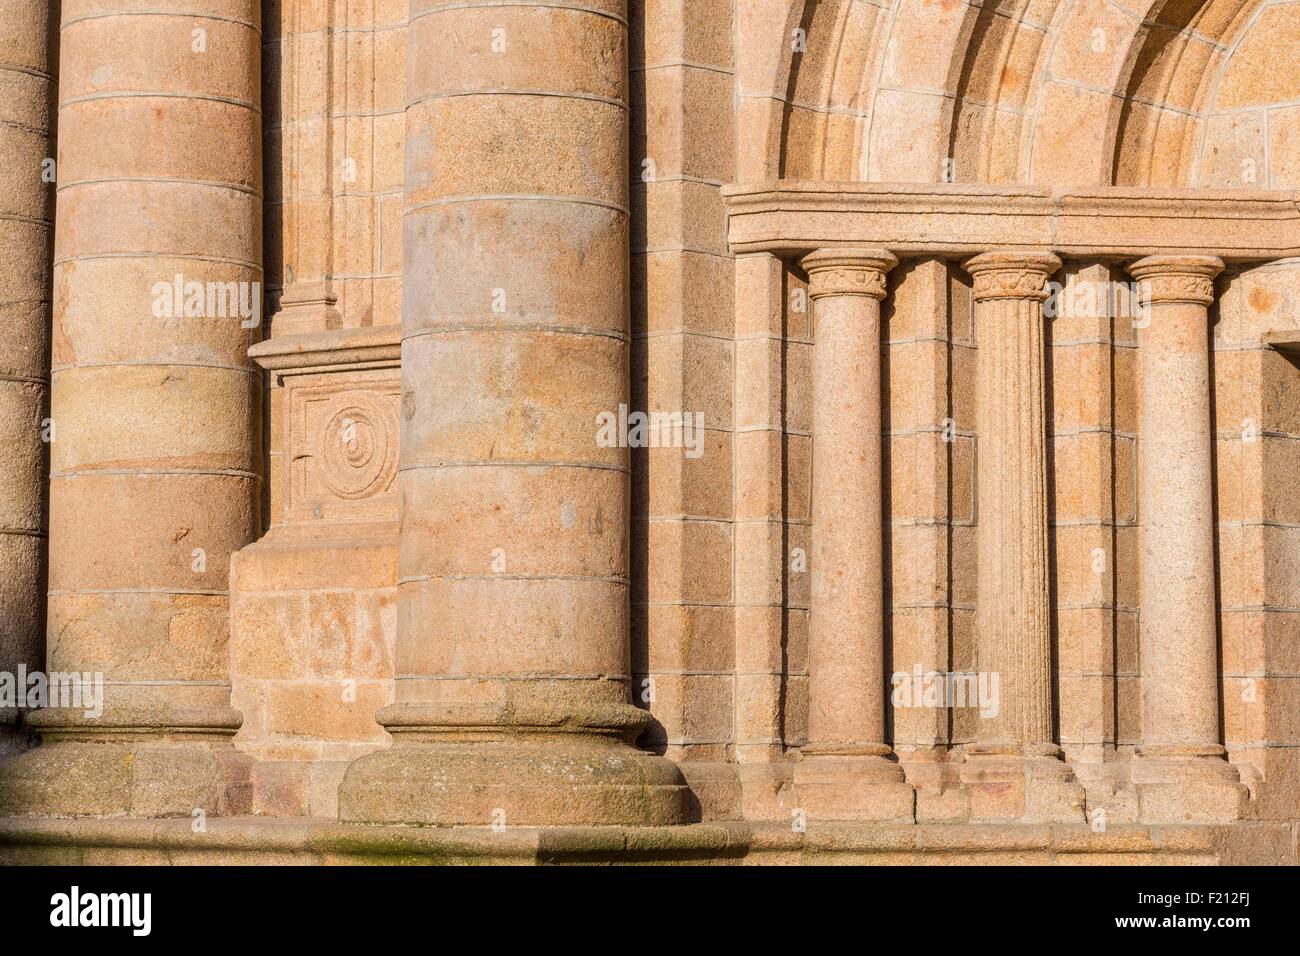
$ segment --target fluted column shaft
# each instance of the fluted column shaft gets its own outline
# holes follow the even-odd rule
[[[0,446],[5,452],[0,457],[0,671],[15,673],[20,665],[39,670],[44,606],[46,458],[41,426],[48,408],[51,213],[53,185],[46,174],[52,159],[50,94],[52,88],[48,0],[0,0],[0,178],[6,185],[0,192]],[[16,717],[16,710],[0,709],[0,754],[6,750],[5,726]]]
[[[972,753],[1046,755],[1060,752],[1053,742],[1051,698],[1051,610],[1048,559],[1047,430],[1043,300],[1047,297],[1047,280],[1061,265],[1053,254],[986,253],[967,261],[966,267],[973,277],[978,344],[977,399],[977,488],[978,514],[977,659],[980,672],[1000,675],[1000,700],[997,716],[982,719]]]
[[[143,0],[102,0],[93,7],[64,2],[61,35],[58,195],[54,264],[48,669],[104,676],[103,715],[89,716],[75,707],[41,710],[32,716],[46,743],[29,754],[44,769],[15,769],[5,780],[33,798],[37,811],[152,816],[228,809],[221,775],[240,716],[230,706],[228,635],[228,558],[259,531],[260,375],[245,354],[261,332],[260,6],[256,0],[190,0],[180,13]],[[86,792],[55,781],[84,781]]]
[[[815,325],[812,387],[814,425],[808,739],[804,755],[828,753],[884,756],[891,752],[885,741],[883,534],[880,304],[886,292],[886,274],[898,261],[884,250],[826,250],[806,256]]]
[[[1221,260],[1210,257],[1151,256],[1134,263],[1129,270],[1139,282],[1139,296],[1149,312],[1139,325],[1139,353],[1142,396],[1139,440],[1142,477],[1140,496],[1142,604],[1141,609],[1142,755],[1165,757],[1221,756],[1226,752],[1219,743],[1218,672],[1214,554],[1210,344],[1208,309],[1214,298],[1213,278],[1224,268]]]
[[[648,722],[648,714],[631,705],[628,591],[630,474],[626,441],[598,441],[600,416],[616,415],[629,394],[627,0],[463,5],[411,0],[409,25],[402,379],[401,508],[396,702],[378,717],[395,736],[394,751],[354,763],[340,795],[344,819],[447,823],[668,822],[681,815],[677,768],[626,746]]]

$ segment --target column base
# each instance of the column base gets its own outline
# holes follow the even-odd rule
[[[1193,753],[1144,749],[1130,763],[1131,778],[1138,795],[1140,823],[1224,823],[1244,819],[1249,799],[1249,790],[1241,781],[1239,772],[1217,747]]]
[[[11,757],[28,749],[34,741],[30,740],[30,734],[22,723],[19,712],[16,708],[0,708],[0,760]]]
[[[959,778],[970,794],[970,821],[1076,823],[1085,821],[1085,794],[1069,765],[1049,753],[1056,748],[1041,747],[1030,750],[978,749],[968,747]]]
[[[1130,779],[1129,763],[1132,756],[1117,756],[1112,759],[1101,761],[1075,762],[1073,768],[1076,778],[1084,788],[1088,821],[1094,831],[1099,831],[1116,824],[1132,824],[1138,821],[1138,795]]]
[[[794,763],[785,760],[768,762],[735,764],[740,790],[740,815],[742,819],[789,823],[798,805],[797,795],[794,788]]]
[[[918,823],[964,822],[969,816],[969,794],[960,782],[960,764],[951,759],[946,747],[932,746],[899,751],[898,756],[908,781],[916,789],[916,819]]]
[[[630,705],[596,705],[586,714],[569,711],[562,721],[539,713],[476,713],[463,707],[452,710],[431,705],[396,705],[382,709],[377,718],[393,735],[393,747],[355,760],[348,768],[339,792],[339,819],[346,823],[434,826],[564,826],[667,825],[691,822],[691,793],[678,767],[667,759],[635,749],[628,742],[649,719],[648,713]]]
[[[41,736],[42,744],[0,762],[0,816],[110,817],[125,816],[140,818],[193,817],[196,810],[211,816],[241,815],[251,811],[251,758],[236,751],[231,741],[242,719],[238,711],[227,708],[209,708],[169,713],[106,712],[91,722],[78,711],[40,710],[28,715],[27,724]]]
[[[915,822],[915,791],[905,778],[903,767],[886,756],[890,752],[888,747],[840,748],[820,748],[805,746],[794,769],[794,786],[798,806],[810,821],[880,821]]]

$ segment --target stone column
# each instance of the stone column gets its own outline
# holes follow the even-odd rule
[[[1141,390],[1139,519],[1141,526],[1141,573],[1140,650],[1142,685],[1142,742],[1133,765],[1134,781],[1139,784],[1140,814],[1145,822],[1234,818],[1244,789],[1220,742],[1214,522],[1209,307],[1214,300],[1214,279],[1225,266],[1218,258],[1198,256],[1151,256],[1134,263],[1128,270],[1139,283],[1139,299],[1146,312],[1138,323]]]
[[[972,813],[974,817],[1077,816],[1076,791],[1068,792],[1064,804],[1045,800],[1039,780],[1055,785],[1069,780],[1052,732],[1051,600],[1048,553],[1047,386],[1043,303],[1048,295],[1047,282],[1062,264],[1052,253],[991,253],[980,254],[964,263],[973,278],[978,347],[977,398],[977,515],[978,573],[976,618],[978,676],[990,692],[996,687],[994,706],[982,711],[976,742],[967,747],[968,762],[962,778],[973,784]],[[1025,785],[1024,790],[1000,786],[1008,779]]]
[[[44,610],[46,458],[41,426],[48,409],[50,266],[52,176],[46,176],[53,158],[50,136],[51,78],[49,6],[47,0],[0,0],[0,176],[6,184],[0,195],[0,450],[0,640],[0,672],[40,669]],[[19,712],[0,703],[0,756],[20,742],[11,728]]]
[[[30,718],[45,742],[0,771],[0,800],[7,812],[75,815],[169,816],[241,811],[248,796],[242,761],[229,742],[241,719],[230,706],[227,606],[229,555],[254,538],[258,528],[260,375],[246,357],[261,317],[260,5],[256,0],[192,0],[174,14],[144,0],[102,0],[93,7],[64,2],[61,38],[58,197],[55,247],[48,655],[49,671],[81,674],[82,700],[61,699]],[[102,675],[103,700],[93,693]]]
[[[795,778],[799,802],[810,818],[911,820],[914,796],[885,739],[886,678],[884,673],[883,484],[881,467],[882,409],[880,303],[886,293],[886,275],[898,259],[883,249],[838,249],[817,251],[804,258],[814,318],[812,525],[808,743],[803,747]]]
[[[398,626],[396,702],[377,716],[394,737],[392,749],[362,758],[350,767],[339,796],[342,820],[443,824],[671,823],[684,819],[687,790],[674,764],[630,747],[649,717],[630,703],[628,585],[630,484],[628,450],[612,430],[601,436],[602,414],[616,418],[629,393],[627,25],[625,0],[468,6],[412,0],[409,18]]]

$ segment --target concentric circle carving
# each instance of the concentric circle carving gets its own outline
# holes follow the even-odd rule
[[[344,499],[361,499],[380,493],[392,482],[397,469],[396,426],[390,409],[368,402],[361,403],[353,402],[335,410],[322,431],[318,456],[321,480],[332,493]]]

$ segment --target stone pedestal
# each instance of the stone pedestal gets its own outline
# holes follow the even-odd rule
[[[967,747],[962,779],[971,787],[971,817],[995,819],[1029,817],[1049,820],[1082,818],[1082,791],[1061,759],[1052,726],[1051,600],[1048,557],[1047,394],[1043,303],[1047,296],[1047,282],[1060,267],[1060,259],[1049,253],[984,253],[964,263],[973,278],[978,346],[977,397],[977,504],[978,514],[977,661],[980,674],[997,675],[1000,690],[996,715],[981,718],[975,742]]]
[[[267,535],[234,556],[231,580],[231,673],[233,702],[245,715],[235,746],[256,759],[252,774],[254,812],[262,815],[338,817],[338,787],[349,763],[389,744],[388,736],[374,720],[376,710],[392,702],[396,626],[397,480],[400,411],[399,327],[383,326],[275,336],[249,352],[271,375],[270,494],[272,521]]]
[[[809,737],[794,775],[799,802],[810,818],[912,820],[913,793],[885,738],[883,527],[880,302],[886,292],[886,274],[898,260],[885,250],[839,249],[819,251],[804,258],[814,316],[812,522],[809,702]]]
[[[296,282],[286,288],[279,297],[278,310],[272,318],[270,331],[275,338],[337,330],[342,330],[342,317],[337,307],[337,295],[331,282],[326,279],[314,282]]]
[[[248,808],[247,763],[230,744],[241,717],[230,705],[227,599],[230,555],[257,536],[260,483],[260,373],[246,357],[261,325],[260,3],[198,0],[179,13],[113,0],[96,6],[95,16],[66,3],[61,36],[59,150],[52,374],[48,671],[78,674],[84,691],[103,678],[102,709],[59,705],[30,716],[44,744],[8,762],[0,776],[0,805],[8,813],[145,817],[237,812]]]
[[[402,334],[402,424],[396,700],[378,714],[394,746],[353,763],[340,790],[343,821],[455,825],[673,823],[686,819],[688,790],[675,765],[630,746],[650,717],[630,703],[628,576],[629,469],[626,442],[598,442],[601,413],[615,415],[628,398],[627,4],[464,7],[414,0],[409,17],[404,291]]]
[[[1048,756],[1030,757],[1014,753],[1000,754],[978,749],[968,749],[960,780],[969,793],[969,821],[974,822],[1004,822],[1009,821],[1077,823],[1084,819],[1085,799],[1083,787],[1078,783],[1070,766],[1058,758]]]
[[[1142,482],[1140,492],[1142,594],[1140,645],[1142,673],[1142,743],[1132,764],[1132,779],[1138,787],[1141,819],[1146,822],[1205,822],[1238,818],[1247,793],[1219,740],[1219,680],[1214,541],[1209,307],[1214,300],[1214,278],[1224,267],[1217,257],[1150,256],[1129,266],[1147,313],[1138,327],[1141,390],[1140,453]]]

